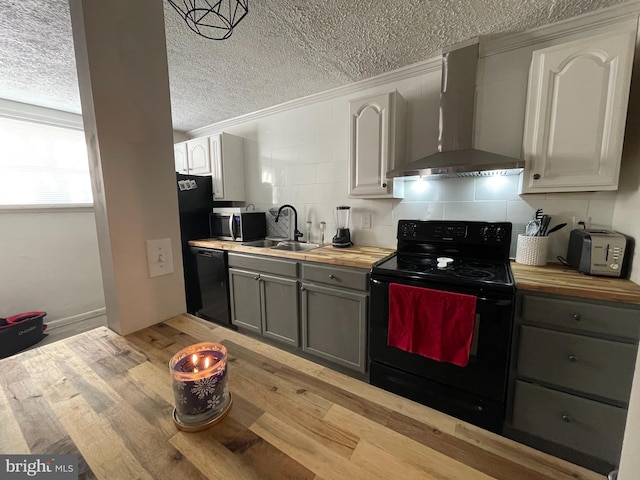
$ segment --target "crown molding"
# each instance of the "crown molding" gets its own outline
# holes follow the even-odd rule
[[[627,21],[637,23],[640,12],[640,1],[634,0],[629,2],[588,13],[575,17],[521,32],[500,34],[494,37],[490,36],[481,37],[479,56],[485,57],[549,41],[574,34],[578,34]]]
[[[290,101],[240,116],[188,131],[187,134],[190,138],[194,138],[218,133],[233,126],[286,111],[299,108],[320,102],[334,99],[339,97],[346,96],[386,84],[396,82],[434,72],[439,72],[441,68],[441,57],[439,56],[360,81]]]
[[[13,101],[0,98],[0,116],[16,119],[53,125],[82,130],[83,126],[82,116],[77,114]]]

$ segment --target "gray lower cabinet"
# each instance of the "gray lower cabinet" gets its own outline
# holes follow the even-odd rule
[[[367,331],[368,271],[360,269],[344,268],[304,263],[302,267],[302,302],[301,319],[302,347],[303,351],[359,373],[365,373],[367,369],[366,337]]]
[[[314,358],[360,378],[367,372],[367,338],[369,270],[290,260],[249,254],[228,253],[231,312],[232,323],[245,331],[252,332],[303,351],[306,358]]]
[[[509,382],[509,396],[505,435],[601,473],[607,473],[618,464],[622,444],[624,429],[640,334],[640,311],[637,306],[616,304],[571,297],[523,292],[518,294]]]
[[[257,333],[262,333],[262,305],[259,279],[261,274],[237,269],[229,269],[229,279],[231,314],[231,320],[234,325],[243,327]]]
[[[262,335],[275,341],[296,347],[300,345],[299,320],[299,305],[297,271],[297,262],[252,257],[248,255],[229,254],[229,280],[232,324]],[[268,273],[275,272],[292,275],[292,279]],[[247,269],[255,266],[256,270]]]

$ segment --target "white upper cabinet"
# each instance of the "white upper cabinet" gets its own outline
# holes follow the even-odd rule
[[[350,101],[350,149],[349,172],[349,193],[350,197],[369,198],[393,198],[393,181],[386,180],[386,172],[395,168],[405,160],[406,100],[396,91],[370,96]]]
[[[187,141],[187,154],[189,174],[196,175],[206,175],[211,174],[211,166],[210,149],[208,140],[205,136],[204,138],[198,138]]]
[[[526,163],[521,193],[617,190],[636,37],[636,22],[626,22],[623,27],[609,33],[534,51],[530,68],[523,145],[523,153]]]
[[[237,201],[245,201],[245,189],[243,143],[243,138],[224,133],[221,133],[208,137],[211,159],[214,200]]]
[[[179,173],[188,174],[187,150],[187,146],[185,141],[180,143],[174,144],[174,151],[175,171]]]
[[[212,178],[214,200],[237,201],[245,201],[243,138],[224,133],[220,133],[210,136],[200,137],[174,145],[175,168],[177,172],[185,174],[211,176]]]
[[[203,137],[176,144],[174,144],[174,152],[175,170],[180,173],[194,175],[211,175],[210,149],[208,137]]]

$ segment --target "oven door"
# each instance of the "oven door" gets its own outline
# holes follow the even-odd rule
[[[469,409],[483,409],[477,405],[471,405],[478,397],[503,406],[505,402],[514,303],[512,294],[487,294],[461,287],[447,286],[372,276],[370,300],[369,355],[372,366],[372,383],[375,384],[374,365],[395,371],[418,390],[422,378],[436,389],[442,387],[443,395],[453,397],[442,401],[454,402],[468,397]],[[461,367],[448,363],[435,361],[417,354],[407,352],[387,344],[388,337],[389,283],[396,283],[472,295],[477,297],[475,325],[468,366]],[[423,404],[417,391],[414,395],[406,395]],[[405,388],[411,389],[410,385]]]

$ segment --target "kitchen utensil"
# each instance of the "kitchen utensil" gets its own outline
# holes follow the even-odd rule
[[[533,219],[536,220],[540,221],[542,218],[543,214],[543,210],[544,209],[540,208],[536,210],[533,216]]]
[[[538,236],[546,236],[548,227],[551,219],[552,218],[548,215],[543,215],[541,220],[540,221],[540,228],[538,232]]]
[[[538,220],[530,220],[527,225],[525,231],[526,236],[535,236],[537,235],[540,228],[540,224]]]
[[[556,225],[546,232],[546,234],[547,236],[563,228],[568,224],[566,223],[563,223]]]

